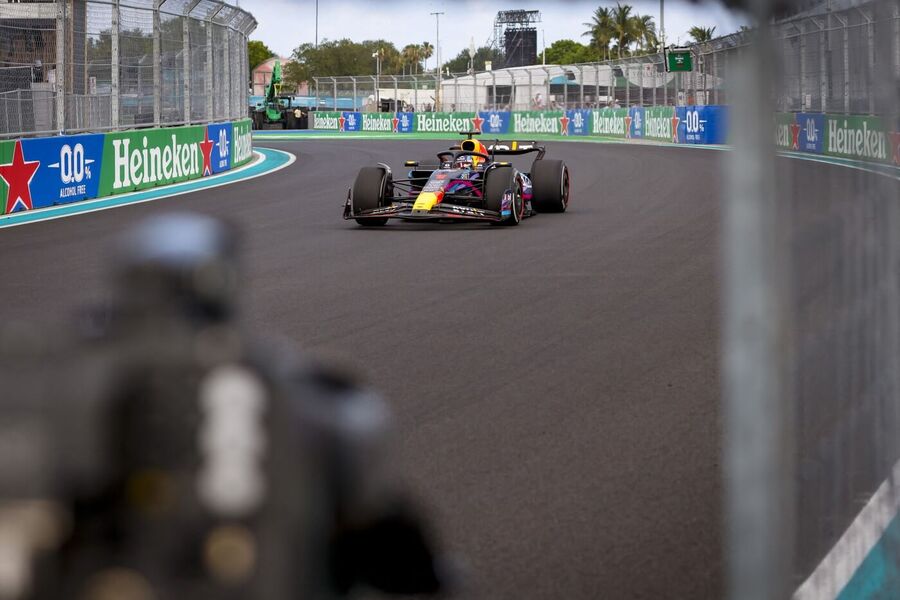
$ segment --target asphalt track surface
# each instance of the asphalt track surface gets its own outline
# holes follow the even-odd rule
[[[316,353],[354,364],[386,396],[396,411],[402,469],[430,513],[445,545],[469,565],[469,598],[719,598],[723,594],[721,443],[718,360],[718,251],[720,174],[727,153],[644,146],[549,143],[549,155],[567,160],[572,176],[572,203],[566,215],[540,215],[515,228],[468,225],[444,226],[394,222],[381,229],[364,229],[340,219],[345,193],[359,168],[383,160],[400,172],[403,159],[427,157],[448,143],[420,141],[314,140],[268,144],[297,154],[298,162],[276,175],[171,199],[0,231],[0,269],[4,319],[53,320],[105,294],[104,255],[114,235],[147,215],[183,208],[224,217],[240,225],[245,232],[245,315],[255,330],[275,332]]]

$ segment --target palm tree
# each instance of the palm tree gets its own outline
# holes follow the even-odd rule
[[[598,7],[595,11],[590,22],[583,23],[584,26],[590,28],[581,35],[591,37],[590,45],[599,51],[602,57],[609,60],[609,46],[614,35],[611,12],[609,8],[603,7]]]
[[[612,11],[612,25],[614,36],[617,41],[617,49],[618,57],[622,58],[623,47],[627,53],[627,49],[638,37],[635,30],[635,24],[632,15],[632,6],[618,3]]]
[[[716,27],[706,28],[698,26],[693,26],[687,33],[692,37],[695,43],[702,43],[707,42],[713,39],[714,32]]]
[[[410,68],[410,74],[417,74],[421,61],[421,54],[422,48],[415,44],[409,44],[403,48],[401,52],[401,59],[404,67],[409,66]]]
[[[633,27],[643,51],[649,53],[655,53],[658,43],[655,24],[652,17],[648,15],[639,15],[634,17]]]
[[[421,47],[421,57],[426,63],[427,68],[427,61],[434,53],[434,48],[428,41],[424,41]]]

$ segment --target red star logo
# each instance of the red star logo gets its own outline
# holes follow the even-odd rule
[[[625,136],[626,138],[630,138],[632,137],[631,130],[631,125],[633,120],[631,116],[629,115],[624,118],[625,124]]]
[[[900,166],[900,132],[891,132],[889,136],[891,140],[893,159],[894,164]]]
[[[214,143],[209,140],[209,135],[208,128],[205,129],[204,141],[199,143],[203,157],[203,176],[212,175],[212,167],[211,156]]]
[[[476,116],[471,119],[473,124],[474,130],[479,133],[482,133],[482,126],[484,122],[483,118],[476,114]]]
[[[398,132],[398,128],[400,121],[400,119],[395,116],[392,120],[393,130],[394,134]]]
[[[798,123],[792,123],[790,126],[792,139],[791,144],[791,148],[794,150],[799,150],[800,143],[799,139],[800,135],[801,127]]]
[[[338,119],[339,123],[339,131],[344,132],[345,130],[345,122],[346,120],[342,114]]]
[[[678,127],[680,122],[680,118],[674,114],[671,120],[672,128],[672,133],[673,137],[672,142],[674,143],[678,143]]]
[[[31,210],[33,206],[30,190],[30,184],[40,165],[40,161],[25,162],[24,158],[21,139],[16,143],[12,163],[0,166],[0,176],[8,186],[8,191],[5,208],[5,213],[11,213],[20,204],[27,210]]]
[[[569,133],[568,127],[570,120],[564,113],[560,118],[561,130],[561,135],[567,136]]]

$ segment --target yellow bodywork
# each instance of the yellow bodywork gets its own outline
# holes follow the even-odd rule
[[[443,195],[443,192],[436,193],[432,192],[421,192],[418,196],[414,204],[413,211],[430,211],[440,200]]]

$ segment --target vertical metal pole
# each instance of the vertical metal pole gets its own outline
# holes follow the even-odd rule
[[[714,51],[712,55],[713,81],[713,86],[714,104],[719,106],[719,93],[720,81],[718,69],[718,52]]]
[[[609,100],[614,108],[616,101],[615,95],[616,85],[614,67],[613,63],[609,65],[609,78],[610,84],[608,90]]]
[[[356,76],[351,76],[352,83],[353,103],[353,110],[355,111],[359,108],[358,104],[357,81]]]
[[[599,63],[595,65],[596,74],[595,87],[595,103],[597,109],[601,108],[599,99],[600,95],[600,78],[601,66]]]
[[[337,81],[335,77],[331,77],[332,84],[333,90],[333,110],[338,112],[339,108],[338,103],[338,98]],[[380,112],[380,106],[379,109]]]
[[[189,10],[186,10],[182,18],[183,24],[183,97],[184,112],[183,119],[184,124],[190,124],[192,115],[191,88],[192,71],[191,66],[190,24]]]
[[[454,75],[454,85],[455,103],[454,101],[455,106],[455,110],[461,112],[461,105],[459,91],[459,77]]]
[[[579,89],[580,94],[579,103],[579,108],[584,109],[584,74],[583,67],[577,66],[578,71],[579,75],[578,74],[580,84]]]
[[[319,110],[320,103],[319,92],[319,77],[314,77],[313,79],[315,87],[315,105],[314,109]]]
[[[111,125],[114,129],[120,127],[120,105],[119,101],[120,85],[120,59],[119,36],[119,0],[113,0],[111,8],[112,15],[111,16]]]
[[[820,22],[816,21],[817,26],[821,29],[819,43],[820,50],[819,54],[820,70],[820,90],[821,102],[820,109],[823,113],[827,111],[828,102],[829,72],[827,64],[827,57],[828,35],[826,28]]]
[[[161,121],[162,86],[161,77],[161,35],[160,10],[161,0],[154,0],[153,17],[153,103],[154,125],[159,128]]]
[[[625,86],[625,108],[629,108],[631,104],[630,93],[631,84],[630,75],[630,65],[626,63],[622,67],[622,71],[624,76]]]
[[[786,381],[788,316],[783,302],[786,295],[786,262],[778,249],[783,240],[774,172],[774,149],[770,128],[759,126],[772,120],[770,76],[775,59],[769,27],[762,26],[754,43],[741,58],[739,73],[734,82],[733,138],[735,147],[727,162],[728,193],[723,196],[723,363],[725,520],[727,563],[726,596],[731,600],[752,600],[790,597],[790,578],[793,556],[790,512],[793,451],[789,442],[791,406]],[[772,0],[754,0],[751,5],[752,17],[761,24],[770,22]]]
[[[413,93],[414,105],[414,112],[419,112],[418,97],[418,81],[417,76],[413,76],[414,94]]]
[[[396,75],[391,75],[394,83],[394,101],[393,112],[396,117],[396,113],[399,112],[398,85],[398,81]]]
[[[213,118],[220,119],[231,114],[231,93],[230,84],[231,80],[230,39],[229,29],[223,25],[223,31],[225,38],[225,42],[223,54],[223,65],[225,77],[225,85],[224,96],[225,106]]]
[[[642,60],[639,64],[639,89],[640,95],[639,106],[644,107],[644,84],[643,80],[644,64]]]
[[[867,60],[867,75],[866,80],[868,84],[867,88],[870,92],[867,94],[869,102],[868,111],[870,115],[876,115],[875,105],[876,95],[872,90],[876,87],[875,80],[877,76],[875,70],[875,27],[873,19],[858,8],[858,9],[867,21],[866,30],[867,28]]]
[[[211,18],[206,18],[206,79],[205,83],[206,103],[206,120],[209,121],[213,119],[213,106],[214,94],[213,77],[214,73],[213,68],[213,23]]]
[[[668,99],[669,77],[669,73],[664,69],[662,76],[664,84],[663,91],[663,104],[668,106]]]
[[[799,32],[799,73],[798,90],[801,110],[806,110],[810,109],[806,105],[804,93],[805,91],[805,81],[807,68],[806,53],[807,48],[806,44],[805,31],[802,22],[797,24],[797,28]]]
[[[67,63],[66,40],[65,30],[66,24],[66,11],[67,1],[56,1],[56,78],[55,87],[56,109],[56,128],[61,136],[66,131],[66,125],[65,88]],[[8,117],[5,122],[8,128]]]
[[[849,54],[849,34],[847,21],[842,19],[843,43],[843,74],[844,78],[843,83],[844,109],[844,114],[850,114],[850,77]]]
[[[492,82],[492,88],[493,110],[497,110],[497,104],[496,81],[496,72],[492,70],[491,72]]]

